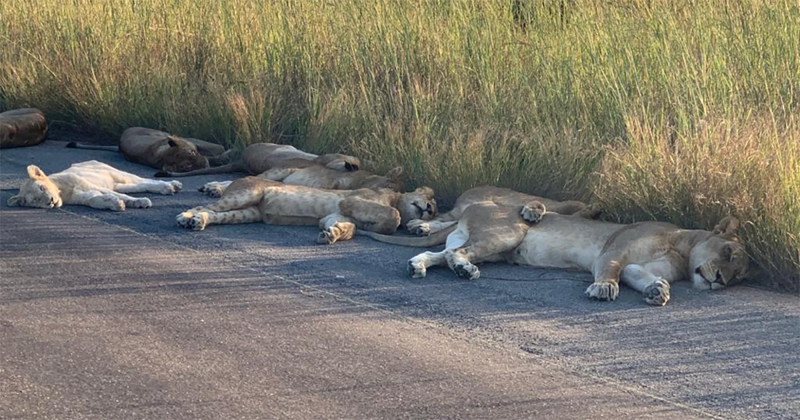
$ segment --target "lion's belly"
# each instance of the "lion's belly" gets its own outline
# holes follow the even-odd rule
[[[522,243],[511,253],[508,258],[510,263],[540,267],[565,268],[571,268],[589,270],[596,258],[600,253],[602,247],[592,246],[576,246],[577,242],[565,241],[563,236],[546,232],[533,232],[529,231]]]
[[[339,212],[339,204],[343,198],[338,194],[326,191],[316,190],[307,191],[303,190],[281,190],[266,193],[260,207],[262,213],[277,216],[293,216],[321,218],[331,214]]]
[[[510,262],[518,264],[542,267],[567,268],[572,268],[590,271],[595,261],[601,253],[607,239],[617,227],[613,225],[595,221],[554,214],[547,214],[539,224],[531,227],[528,231],[524,240],[508,257]]]

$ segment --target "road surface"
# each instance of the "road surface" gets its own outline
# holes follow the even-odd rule
[[[405,273],[406,260],[420,251],[381,244],[362,237],[332,246],[315,245],[316,228],[262,225],[213,226],[200,233],[177,228],[174,218],[180,211],[212,200],[195,191],[205,181],[233,176],[183,178],[184,192],[168,197],[148,194],[155,206],[116,213],[71,206],[55,211],[5,206],[31,163],[50,173],[92,158],[147,177],[155,170],[126,162],[118,154],[65,149],[63,142],[49,141],[38,147],[0,151],[0,419],[261,419],[385,418],[684,419],[800,419],[800,298],[744,285],[714,292],[692,290],[686,283],[673,286],[671,303],[662,308],[646,306],[638,293],[625,288],[616,302],[588,301],[582,293],[590,281],[589,274],[492,264],[481,266],[482,278],[474,282],[459,280],[448,270],[431,270],[425,280],[411,280]]]

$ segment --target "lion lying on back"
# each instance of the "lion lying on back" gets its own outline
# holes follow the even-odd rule
[[[425,277],[428,267],[446,265],[462,278],[475,279],[480,275],[476,263],[501,261],[538,267],[571,268],[592,272],[595,282],[585,291],[588,297],[603,300],[615,300],[619,292],[619,281],[643,293],[646,302],[653,305],[665,305],[670,298],[670,283],[689,278],[698,289],[720,289],[741,281],[748,271],[749,259],[735,234],[739,224],[737,219],[727,216],[711,231],[682,229],[668,223],[648,222],[625,225],[545,212],[545,206],[535,201],[524,206],[512,206],[489,202],[476,203],[465,209],[457,227],[450,232],[445,230],[427,238],[398,238],[367,233],[366,235],[383,242],[422,246],[431,246],[447,242],[442,252],[426,252],[413,257],[407,264],[413,278]]]
[[[319,225],[322,230],[318,239],[319,243],[331,244],[338,241],[351,239],[357,228],[385,234],[393,234],[401,224],[415,218],[426,220],[436,215],[436,203],[431,189],[426,187],[420,188],[411,193],[401,193],[388,189],[324,190],[304,186],[288,185],[255,177],[248,177],[235,181],[228,187],[220,200],[207,206],[198,207],[182,213],[175,218],[180,226],[200,231],[213,224],[227,224],[250,223],[261,221],[271,224],[286,225]]]
[[[406,226],[410,233],[420,236],[430,235],[452,227],[456,225],[466,209],[473,204],[486,201],[491,201],[501,205],[522,206],[533,201],[538,201],[547,207],[549,211],[567,215],[575,214],[581,217],[592,218],[596,217],[600,212],[595,207],[579,201],[558,201],[519,192],[510,189],[490,186],[483,186],[470,189],[461,194],[450,212],[442,214],[430,221],[412,220]]]
[[[243,150],[240,157],[236,162],[222,166],[181,173],[171,172],[159,172],[155,176],[188,176],[218,173],[245,172],[267,180],[280,181],[286,184],[328,189],[387,188],[400,192],[402,188],[401,176],[402,168],[394,168],[385,176],[376,175],[367,171],[359,170],[360,162],[356,157],[340,154],[329,154],[317,155],[298,150],[292,146],[269,143],[258,143],[249,146]],[[213,197],[220,197],[232,181],[208,182],[199,190]]]

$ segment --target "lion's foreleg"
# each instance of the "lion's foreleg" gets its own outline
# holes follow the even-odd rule
[[[317,242],[321,244],[332,244],[338,241],[347,240],[351,239],[355,235],[356,227],[355,223],[350,219],[340,214],[331,214],[321,219],[319,225],[321,230]]]
[[[590,298],[602,300],[612,301],[616,299],[619,293],[619,280],[621,272],[625,264],[621,255],[613,254],[602,254],[595,263],[593,270],[594,278],[594,283],[586,289],[585,294]]]
[[[209,196],[217,198],[222,196],[225,191],[230,185],[233,181],[213,181],[205,184],[199,190],[200,192],[205,194]]]
[[[447,265],[446,255],[446,251],[439,252],[424,252],[412,258],[408,261],[408,270],[410,275],[414,278],[421,278],[426,276],[426,271],[428,267]]]
[[[146,192],[167,195],[172,195],[180,191],[183,185],[178,181],[163,181],[147,179],[141,179],[141,181],[137,183],[116,183],[114,186],[114,191],[125,194],[130,193],[142,193]]]
[[[621,273],[621,281],[628,286],[643,293],[645,300],[648,304],[662,306],[666,304],[670,298],[670,285],[668,281],[655,275],[642,266],[637,264],[630,264],[625,266]]]
[[[426,221],[419,219],[414,219],[408,222],[405,227],[411,234],[419,236],[427,236],[448,228],[458,222],[461,212],[457,213],[454,211],[442,214],[430,221]]]
[[[126,204],[123,200],[116,196],[107,192],[98,190],[93,190],[89,191],[74,191],[71,198],[66,204],[82,205],[97,209],[117,211],[124,211],[126,208]]]

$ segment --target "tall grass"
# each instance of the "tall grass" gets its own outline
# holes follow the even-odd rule
[[[747,221],[743,234],[750,252],[778,284],[797,288],[800,277],[800,5],[791,0],[686,1],[513,1],[429,0],[407,1],[351,0],[324,1],[210,0],[61,1],[7,0],[0,2],[0,107],[38,106],[50,116],[114,136],[133,124],[154,127],[238,146],[261,140],[288,142],[312,151],[347,151],[359,156],[378,172],[402,163],[410,184],[429,184],[447,201],[471,185],[496,184],[553,197],[597,200],[605,205],[611,218],[626,220],[662,219],[690,227],[711,227],[722,215],[733,214]]]

